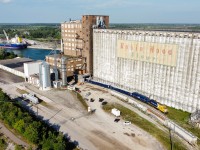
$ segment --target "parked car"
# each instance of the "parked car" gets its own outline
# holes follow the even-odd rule
[[[95,101],[92,97],[90,100],[90,102],[94,102]]]
[[[92,94],[89,92],[87,93],[86,93],[85,97],[87,97]]]
[[[75,89],[74,86],[70,85],[66,88],[69,90],[74,90]]]
[[[80,93],[82,92],[78,89],[77,91],[76,89],[76,92]]]
[[[102,105],[105,105],[109,102],[104,101],[103,103],[102,101]]]
[[[99,102],[101,102],[105,100],[103,98],[99,98]]]
[[[120,119],[119,118],[115,118],[114,122],[116,122],[116,123],[120,121]]]
[[[127,121],[123,122],[123,125],[130,125],[132,123],[130,121]]]

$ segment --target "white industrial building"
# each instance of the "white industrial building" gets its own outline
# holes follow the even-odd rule
[[[25,81],[29,83],[39,87],[40,86],[39,77],[39,65],[43,62],[41,61],[38,61],[34,62],[30,62],[24,63],[24,69]]]
[[[41,61],[37,61],[35,62],[30,62],[24,63],[24,73],[26,78],[32,75],[40,73],[39,72],[39,65],[43,62]]]
[[[172,32],[146,31],[127,30],[96,29],[95,28],[93,36],[93,80],[120,88],[134,93],[135,91],[152,98],[161,103],[172,107],[190,112],[194,112],[195,110],[200,109],[200,33]]]

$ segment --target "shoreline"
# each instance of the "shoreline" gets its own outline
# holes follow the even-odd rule
[[[27,48],[40,49],[49,50],[53,50],[53,48],[51,47],[46,46],[34,45],[30,45],[32,46],[27,46]],[[56,48],[58,49],[54,49],[60,51],[61,51],[61,48]]]
[[[61,50],[61,44],[57,44],[52,42],[44,42],[33,40],[26,39],[27,42],[31,44],[30,46],[27,46],[27,48],[39,49],[50,50],[54,50],[55,47],[56,49],[57,50]]]

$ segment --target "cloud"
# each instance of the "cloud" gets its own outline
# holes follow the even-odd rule
[[[13,0],[0,0],[0,3],[9,3]]]

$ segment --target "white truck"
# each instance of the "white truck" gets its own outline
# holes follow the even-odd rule
[[[118,109],[114,108],[111,110],[111,113],[117,117],[121,116],[120,115],[120,111]]]

